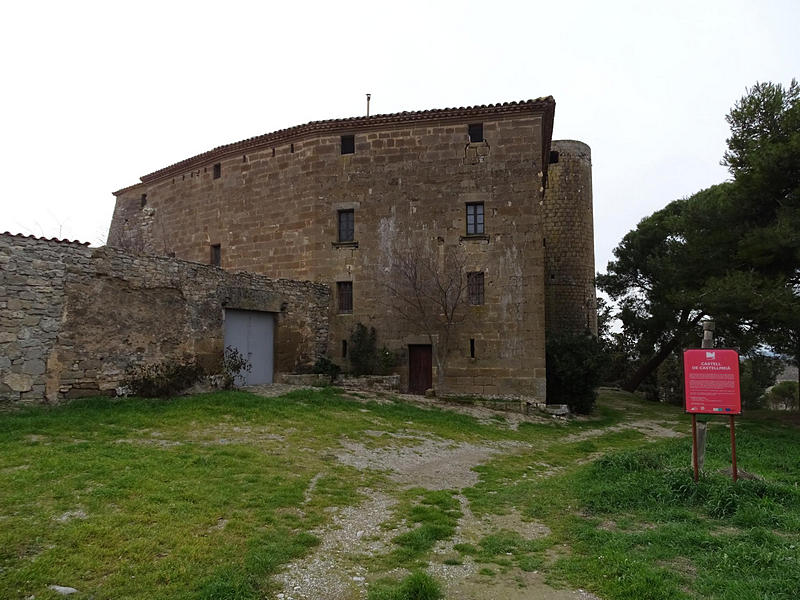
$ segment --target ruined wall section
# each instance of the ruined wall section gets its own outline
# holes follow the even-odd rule
[[[143,364],[194,359],[212,372],[219,367],[224,345],[224,308],[266,311],[276,313],[275,354],[275,373],[289,372],[308,367],[327,351],[330,291],[327,285],[298,281],[276,280],[250,273],[230,273],[214,267],[162,257],[133,255],[108,247],[93,249],[86,245],[0,234],[0,396],[0,400],[57,401],[61,398],[113,393],[128,367]]]
[[[548,170],[548,179],[544,202],[544,229],[546,293],[546,319],[548,333],[582,333],[588,329],[596,335],[597,325],[594,250],[591,151],[589,146],[579,141],[567,140],[553,141],[551,145],[551,160]]]
[[[447,249],[458,248],[467,255],[468,269],[485,272],[485,304],[468,307],[452,350],[447,382],[448,391],[485,394],[512,394],[544,398],[544,266],[541,207],[544,151],[550,141],[552,98],[545,107],[489,109],[458,115],[404,117],[377,127],[371,118],[339,123],[336,130],[323,134],[302,134],[235,154],[228,150],[209,153],[205,165],[192,158],[183,172],[171,166],[118,193],[116,210],[109,236],[110,245],[123,245],[126,238],[142,239],[147,251],[208,263],[211,245],[220,244],[223,268],[283,277],[328,282],[350,281],[353,285],[353,313],[340,315],[334,297],[331,306],[331,356],[346,363],[339,350],[358,321],[376,328],[380,342],[403,356],[409,344],[429,343],[426,337],[391,314],[391,300],[381,282],[402,248],[419,247],[443,256]],[[466,237],[466,203],[484,203],[486,235]],[[339,210],[355,211],[355,243],[337,244],[337,218]],[[482,122],[484,141],[470,143],[468,124]],[[355,153],[341,154],[341,135],[354,135]],[[397,369],[407,386],[407,366]],[[474,340],[475,357],[470,357],[470,339]],[[214,164],[219,163],[219,177],[215,178]],[[143,226],[141,233],[126,231]]]

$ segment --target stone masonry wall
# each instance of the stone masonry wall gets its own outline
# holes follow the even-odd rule
[[[590,147],[580,141],[566,140],[554,141],[551,145],[551,151],[558,154],[558,161],[550,164],[548,170],[548,180],[544,203],[544,227],[546,294],[546,320],[548,333],[584,333],[587,329],[596,334],[597,328],[594,251],[591,154]]]
[[[335,122],[322,132],[300,128],[296,134],[279,132],[217,149],[142,178],[142,183],[119,191],[108,243],[121,247],[131,246],[192,261],[209,262],[212,245],[220,244],[223,268],[332,284],[329,346],[333,360],[348,366],[341,349],[358,321],[377,329],[379,343],[398,353],[403,362],[397,369],[404,390],[408,384],[408,344],[429,344],[427,337],[394,314],[384,282],[399,254],[412,247],[440,258],[455,249],[466,256],[466,270],[485,273],[484,305],[466,307],[449,356],[446,383],[447,392],[489,395],[516,395],[545,398],[545,288],[541,201],[552,122],[552,98],[521,106],[435,111],[398,115],[394,120],[370,117]],[[485,235],[466,236],[466,203],[484,203]],[[355,242],[337,244],[337,215],[340,210],[354,210]],[[335,282],[353,282],[353,313],[338,311]],[[484,141],[470,142],[468,125],[482,122]],[[341,135],[355,136],[355,153],[341,154]],[[470,356],[470,340],[474,340],[475,357]]]
[[[160,257],[133,255],[107,247],[95,249],[77,243],[1,234],[0,245],[0,400],[57,401],[61,398],[112,393],[130,366],[171,360],[195,359],[209,369],[218,368],[223,352],[224,308],[276,312],[275,353],[275,372],[290,372],[310,365],[327,350],[329,286],[307,282],[271,279],[250,273],[230,273],[211,266]]]

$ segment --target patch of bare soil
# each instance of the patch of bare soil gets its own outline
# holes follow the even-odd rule
[[[582,441],[604,435],[608,433],[617,432],[632,429],[640,432],[648,438],[653,439],[683,437],[685,434],[676,431],[672,428],[679,424],[676,422],[665,422],[662,424],[651,421],[632,421],[624,423],[596,429],[588,430],[578,433],[565,436],[562,441],[568,443]]]
[[[542,575],[537,572],[527,572],[516,570],[505,574],[489,577],[482,575],[472,575],[447,587],[447,599],[462,600],[600,600],[597,596],[583,590],[556,589],[545,583]]]
[[[412,445],[399,445],[370,448],[360,443],[345,439],[341,440],[342,448],[336,455],[340,462],[361,469],[389,471],[389,476],[399,484],[410,487],[422,487],[433,490],[460,489],[474,486],[478,481],[478,474],[471,468],[487,461],[492,455],[522,444],[516,443],[500,443],[489,445],[477,445],[464,442],[459,444],[430,438],[419,438],[419,443]]]

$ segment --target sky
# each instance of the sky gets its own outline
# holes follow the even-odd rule
[[[0,199],[0,231],[104,243],[114,206],[113,191],[138,182],[138,177],[220,145],[312,121],[364,115],[369,92],[372,114],[486,104],[552,95],[557,100],[553,139],[579,139],[592,147],[596,270],[602,273],[620,239],[646,216],[675,200],[727,179],[728,173],[720,164],[728,131],[725,115],[756,81],[789,82],[800,75],[800,1],[672,0],[668,2],[576,1],[347,1],[182,1],[92,2],[8,2],[0,22],[0,53],[4,56],[0,100],[0,154],[3,184]]]

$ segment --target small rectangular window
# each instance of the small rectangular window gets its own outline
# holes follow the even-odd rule
[[[342,341],[342,358],[347,358],[348,346],[348,341],[344,339]]]
[[[483,123],[477,123],[475,124],[468,124],[468,130],[469,140],[471,143],[480,142],[484,141],[483,132]]]
[[[213,179],[217,179],[221,177],[221,163],[215,163],[213,167]]]
[[[468,203],[466,206],[466,217],[467,221],[466,230],[466,235],[481,235],[485,233],[484,224],[484,203]]]
[[[342,210],[338,211],[338,242],[350,242],[354,241],[354,212],[353,208],[348,210]]]
[[[337,282],[337,288],[338,310],[339,313],[353,313],[353,285],[351,281],[344,281],[342,282]]]
[[[221,244],[215,244],[210,246],[210,264],[217,267],[221,266]]]
[[[341,138],[341,154],[351,154],[355,153],[355,146],[354,135],[342,135]]]
[[[557,151],[551,151],[550,154],[549,159],[549,163],[551,164],[555,164],[559,162],[559,152]]]
[[[146,206],[147,202],[147,195],[146,193],[142,193],[141,196],[140,202],[141,208],[144,208]]]
[[[469,341],[470,345],[470,358],[475,358],[475,339],[471,337]]]
[[[484,272],[469,272],[467,276],[468,300],[471,305],[484,305]]]

